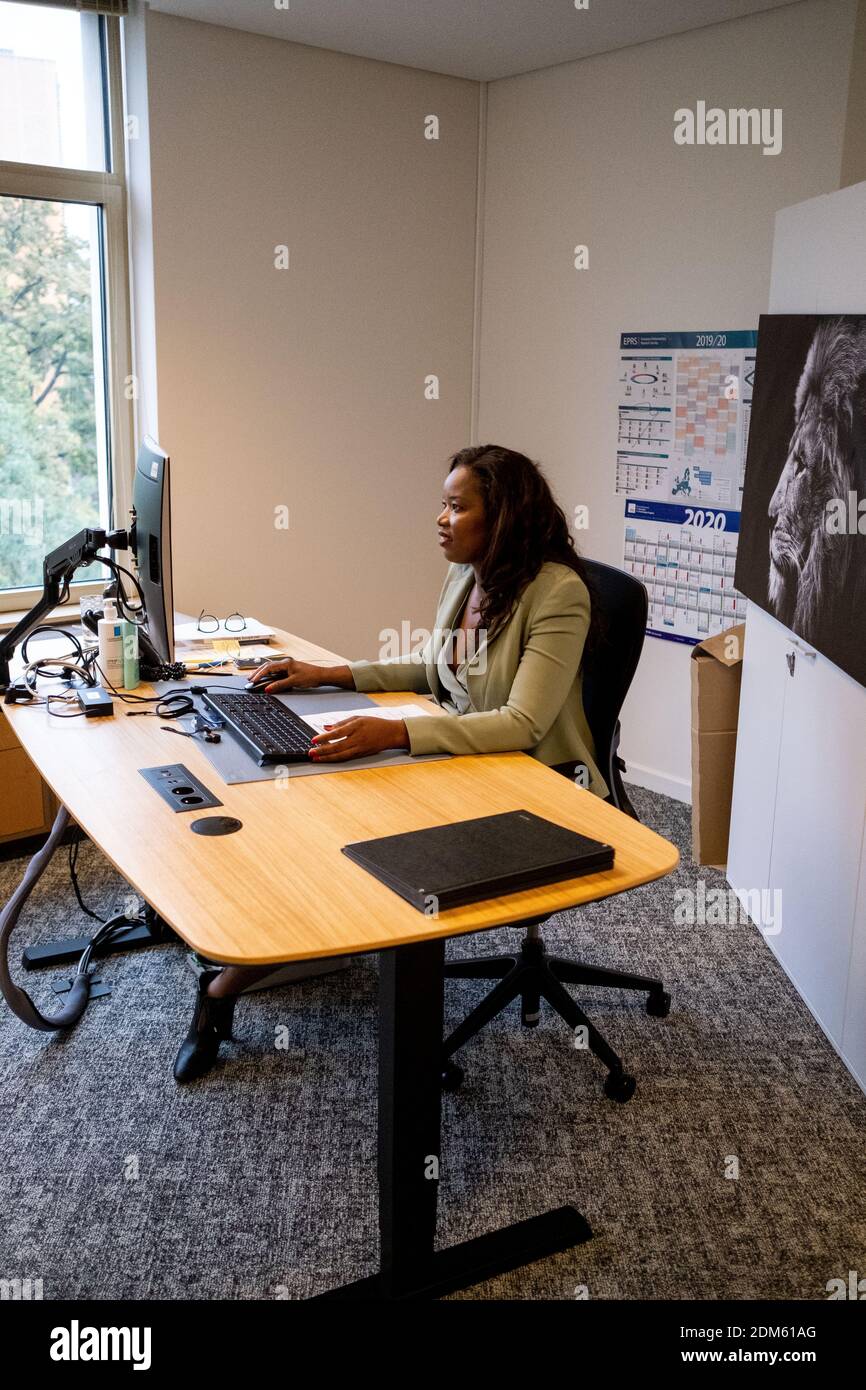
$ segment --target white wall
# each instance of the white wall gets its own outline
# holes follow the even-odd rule
[[[156,14],[147,16],[157,366],[141,412],[150,423],[159,396],[159,434],[173,455],[178,606],[251,609],[351,656],[375,655],[381,627],[429,623],[443,565],[432,531],[445,455],[469,441],[473,370],[478,380],[476,437],[522,449],[542,462],[566,510],[588,503],[592,528],[580,537],[586,553],[618,564],[622,558],[622,504],[613,493],[618,338],[625,329],[752,328],[767,303],[773,218],[777,209],[838,187],[857,0],[806,0],[801,4],[488,85],[481,285],[474,280],[479,85]],[[690,798],[689,647],[649,639],[624,717],[624,751],[635,780]],[[719,105],[782,107],[785,148],[776,158],[751,148],[682,148],[673,143],[673,112],[700,99]],[[429,371],[441,377],[442,400],[425,402],[421,382]],[[272,269],[273,246],[290,243],[292,270]],[[423,141],[423,117],[440,116],[442,140]],[[590,245],[590,270],[573,270],[573,246]],[[477,287],[481,306],[479,345],[473,361],[473,299]],[[290,532],[273,530],[273,507],[290,507]]]
[[[578,537],[586,554],[618,564],[622,561],[622,502],[613,495],[616,430],[616,375],[619,334],[626,330],[754,328],[767,303],[774,215],[778,208],[838,188],[856,0],[808,0],[798,5],[489,85],[478,438],[519,448],[542,463],[566,510],[588,503],[592,528]],[[687,646],[649,638],[624,715],[624,753],[635,781],[690,799],[689,651]],[[750,147],[680,148],[673,143],[673,113],[704,98],[709,105],[783,108],[783,152],[771,158]],[[580,242],[590,246],[590,270],[573,270],[573,247]]]
[[[381,627],[431,623],[444,569],[435,530],[447,455],[470,441],[479,85],[150,12],[146,18],[159,434],[173,461],[175,601],[180,610],[249,611],[352,657],[376,657]],[[441,399],[424,400],[424,377],[439,374]],[[274,269],[274,247],[289,245],[290,269]],[[424,139],[426,115],[440,117],[440,140]],[[274,529],[274,507],[289,507],[290,530]]]
[[[845,139],[843,149],[840,184],[844,187],[863,181],[866,176],[866,0],[859,0],[853,45],[851,69],[848,90]]]

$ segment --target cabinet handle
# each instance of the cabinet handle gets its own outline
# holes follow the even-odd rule
[[[816,658],[817,654],[816,650],[808,647],[793,637],[788,639],[790,644],[797,648],[800,653],[806,658],[813,660]]]

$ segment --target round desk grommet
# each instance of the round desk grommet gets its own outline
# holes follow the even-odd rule
[[[234,817],[221,816],[215,816],[203,817],[191,822],[191,829],[196,833],[203,835],[217,836],[230,834],[242,829],[242,822]]]

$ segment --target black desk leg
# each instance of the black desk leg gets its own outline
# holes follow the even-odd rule
[[[380,954],[379,1129],[379,1199],[381,1254],[381,1273],[320,1295],[326,1298],[399,1299],[436,1298],[586,1241],[592,1235],[587,1221],[572,1207],[566,1206],[444,1250],[434,1250],[438,1177],[443,1161],[440,1149],[440,1129],[443,1020],[444,940],[402,946]]]

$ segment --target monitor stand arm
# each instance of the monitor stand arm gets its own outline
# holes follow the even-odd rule
[[[43,560],[43,593],[32,609],[0,641],[0,690],[5,690],[10,684],[10,663],[16,647],[59,604],[65,586],[71,581],[76,569],[100,559],[99,550],[106,546],[112,549],[127,549],[129,544],[128,533],[124,530],[107,531],[87,528],[83,530],[48,554]]]

